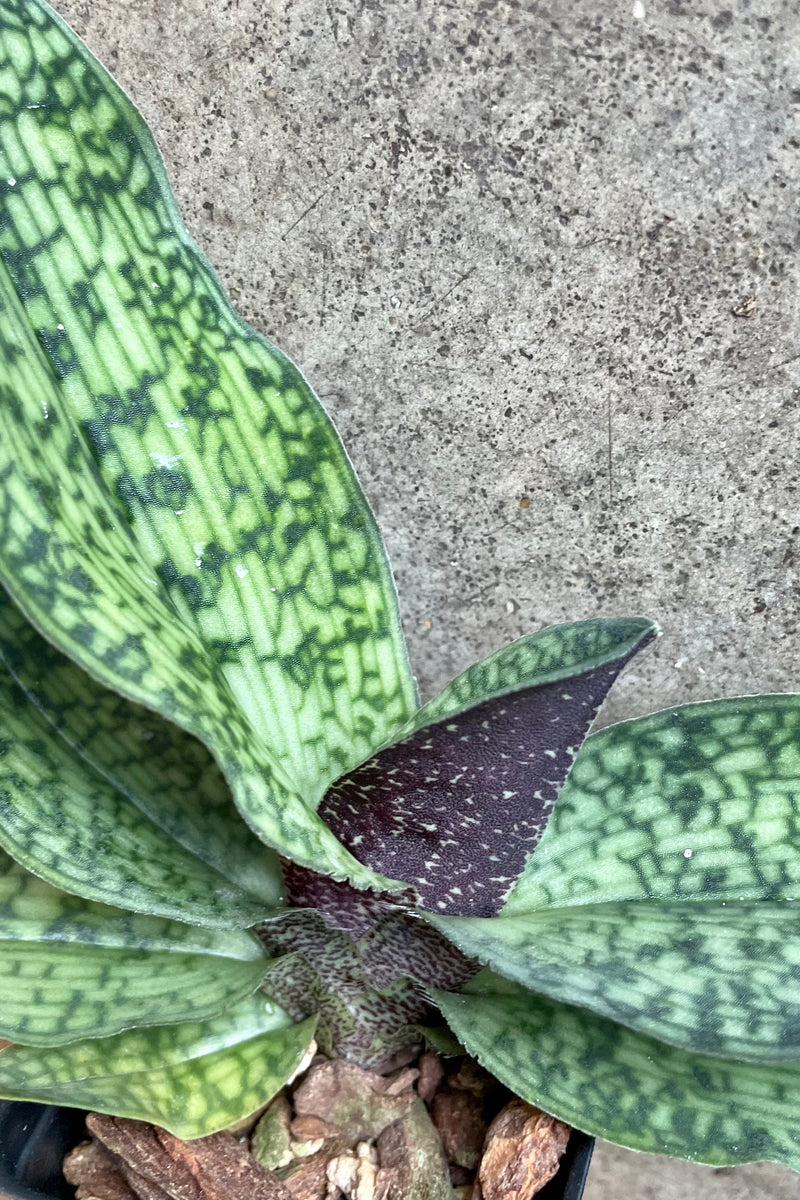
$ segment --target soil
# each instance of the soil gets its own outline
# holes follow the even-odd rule
[[[90,1137],[65,1158],[64,1173],[77,1190],[77,1200],[411,1200],[530,1200],[555,1173],[571,1132],[568,1126],[518,1099],[469,1058],[445,1059],[428,1050],[413,1063],[389,1074],[378,1074],[345,1062],[317,1057],[303,1074],[274,1097],[265,1109],[239,1127],[186,1142],[149,1123],[93,1113],[86,1119]]]

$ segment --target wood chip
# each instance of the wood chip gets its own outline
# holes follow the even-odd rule
[[[460,1091],[444,1088],[436,1093],[432,1101],[431,1112],[432,1118],[441,1138],[443,1150],[448,1161],[466,1169],[473,1170],[478,1166],[487,1130],[479,1098],[472,1091]]]
[[[86,1119],[89,1130],[117,1158],[121,1172],[140,1200],[235,1200],[295,1200],[277,1176],[260,1165],[250,1153],[248,1145],[229,1133],[222,1132],[188,1142],[148,1123],[93,1113]]]
[[[411,1067],[404,1067],[394,1078],[389,1081],[384,1094],[388,1096],[396,1096],[410,1090],[419,1077],[419,1069]]]
[[[420,1058],[418,1064],[420,1074],[417,1083],[417,1093],[424,1102],[430,1103],[441,1084],[444,1077],[444,1068],[438,1055],[428,1050]]]
[[[348,1147],[343,1138],[327,1141],[319,1151],[306,1158],[299,1160],[299,1164],[290,1172],[283,1175],[283,1182],[292,1200],[325,1200],[329,1190],[328,1167],[333,1160],[347,1152]]]
[[[120,1169],[116,1156],[98,1141],[86,1141],[74,1148],[66,1157],[63,1164],[64,1177],[76,1188],[76,1200],[136,1200],[136,1194],[126,1181]]]
[[[569,1126],[521,1100],[514,1100],[505,1106],[492,1122],[488,1131],[478,1173],[478,1179],[481,1195],[489,1200],[530,1200],[556,1172],[571,1131]]]

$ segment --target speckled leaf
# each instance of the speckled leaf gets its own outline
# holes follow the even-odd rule
[[[109,686],[169,717],[210,746],[228,777],[242,811],[261,837],[292,857],[365,884],[376,880],[347,856],[311,812],[327,782],[369,753],[407,719],[414,701],[388,568],[375,526],[332,427],[294,366],[233,315],[210,268],[181,226],[154,143],[129,101],[54,14],[38,0],[3,0],[0,10],[0,292],[2,346],[0,447],[2,575],[14,599],[51,641]]]
[[[276,856],[252,835],[233,804],[229,787],[206,747],[165,719],[103,687],[42,638],[0,587],[0,659],[27,697],[78,754],[170,837],[268,907],[275,906],[281,894],[280,871]]]
[[[670,1044],[723,1057],[766,1062],[792,1062],[800,1058],[800,923],[797,903],[782,901],[652,903],[641,901],[554,909],[490,920],[431,916],[430,920],[464,952],[480,960],[505,977],[552,998],[584,1007]]]
[[[800,806],[800,695],[762,695],[715,701],[679,707],[610,727],[588,739],[576,760],[545,835],[504,909],[510,915],[545,907],[637,899],[712,900],[797,899],[800,894],[800,857],[798,853],[798,810]]]
[[[0,851],[0,1036],[28,1045],[51,1045],[114,1033],[133,1026],[213,1017],[257,988],[270,964],[256,940],[240,930],[210,930],[151,916],[136,915],[62,893],[29,873]]]
[[[316,1013],[320,1016],[316,1037],[324,1054],[353,1061],[368,1069],[385,1070],[397,1052],[419,1040],[415,1026],[433,1013],[416,979],[435,986],[455,988],[476,973],[476,967],[432,927],[361,893],[355,893],[348,902],[361,899],[366,928],[345,931],[330,926],[328,910],[289,909],[259,926],[258,934],[267,952],[275,957],[263,984],[264,990],[298,1019]],[[348,887],[328,880],[336,888]]]
[[[655,636],[655,626],[646,619],[596,621],[550,629],[507,648],[485,663],[478,664],[419,715],[423,728],[387,748],[328,791],[319,812],[343,843],[371,868],[414,885],[424,908],[462,915],[489,916],[497,912],[539,840],[576,753],[608,691],[625,663]],[[427,724],[431,713],[450,714]]]
[[[222,1017],[207,1021],[132,1030],[107,1038],[78,1041],[62,1047],[41,1049],[12,1046],[0,1053],[0,1096],[83,1108],[151,1121],[186,1139],[208,1135],[252,1113],[273,1096],[300,1066],[313,1036],[314,1020],[294,1024],[279,1007],[258,994],[238,1004]]]
[[[767,1159],[800,1169],[796,1118],[800,1107],[800,1071],[797,1066],[733,1062],[674,1048],[587,1011],[531,995],[522,988],[485,972],[466,987],[467,994],[435,992],[435,998],[455,1034],[480,1062],[518,1095],[579,1129],[637,1150],[674,1155],[718,1166]]]
[[[454,716],[484,701],[528,688],[561,681],[606,665],[614,665],[619,672],[621,659],[642,649],[658,632],[656,624],[648,618],[596,619],[550,626],[520,638],[467,669],[417,712],[402,731],[403,735]]]
[[[0,845],[20,863],[55,886],[87,898],[138,911],[210,926],[252,925],[275,906],[251,896],[179,844],[67,745],[0,665]]]

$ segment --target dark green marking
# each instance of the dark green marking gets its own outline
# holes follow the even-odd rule
[[[155,1122],[183,1139],[208,1135],[252,1113],[269,1100],[298,1069],[310,1045],[314,1029],[314,1019],[296,1023],[260,993],[245,1000],[214,1020],[132,1030],[107,1038],[86,1040],[55,1048],[12,1047],[0,1053],[0,1095],[12,1099],[22,1097]]]
[[[788,694],[741,697],[679,707],[607,728],[587,739],[574,764],[547,829],[504,909],[510,916],[545,907],[639,899],[678,900],[796,900],[800,895],[800,856],[798,852],[798,811],[800,807],[800,696]]]
[[[432,993],[453,1031],[470,1053],[518,1095],[580,1129],[632,1149],[672,1155],[719,1166],[766,1159],[799,1169],[797,1114],[800,1109],[800,1069],[796,1066],[733,1062],[674,1048],[587,1011],[539,997],[486,971],[466,987],[467,994]]]
[[[63,893],[27,872],[0,850],[0,1036],[25,1045],[55,1045],[87,1037],[104,1036],[135,1026],[213,1017],[257,988],[269,965],[255,940],[240,930],[211,930],[156,917],[135,914]]]
[[[410,717],[415,701],[388,567],[373,519],[330,422],[293,364],[234,315],[210,267],[181,225],[153,139],[134,107],[71,31],[40,0],[4,0],[0,6],[0,454],[2,574],[14,599],[46,637],[107,685],[168,717],[209,745],[229,779],[238,805],[257,834],[282,851],[317,868],[366,884],[376,879],[347,856],[311,813],[328,782],[368,755]]]
[[[71,748],[0,666],[0,845],[19,862],[55,886],[84,897],[127,908],[210,926],[252,925],[277,904],[252,897],[173,838],[103,774],[94,769]]]
[[[676,1046],[725,1058],[769,1063],[796,1062],[800,1054],[800,915],[796,901],[698,901],[661,903],[642,901],[565,907],[492,920],[430,916],[431,922],[461,949],[505,977],[556,1000],[580,1006]]]
[[[520,638],[467,669],[417,712],[398,736],[403,737],[414,731],[455,716],[482,702],[512,694],[521,690],[561,681],[628,659],[632,653],[644,647],[660,630],[648,617],[596,619],[550,626]]]
[[[0,587],[0,659],[29,701],[85,762],[87,781],[97,772],[165,834],[166,840],[174,840],[242,890],[259,899],[265,909],[278,905],[281,893],[280,870],[274,855],[250,833],[233,804],[230,789],[212,756],[200,742],[154,713],[102,686],[42,638]]]

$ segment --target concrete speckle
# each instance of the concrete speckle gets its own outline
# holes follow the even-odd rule
[[[757,1163],[734,1168],[716,1168],[661,1158],[654,1155],[634,1153],[606,1143],[598,1143],[594,1152],[583,1200],[722,1200],[797,1200],[800,1196],[800,1178],[793,1172],[772,1163]]]
[[[299,362],[334,417],[382,525],[395,571],[412,657],[425,697],[478,657],[543,624],[590,616],[646,613],[661,622],[665,636],[627,671],[603,714],[606,721],[718,695],[797,688],[800,680],[800,391],[797,180],[800,14],[788,0],[741,0],[727,8],[709,0],[612,0],[611,4],[481,0],[462,6],[431,0],[279,0],[267,6],[255,0],[61,0],[60,10],[134,96],[158,137],[186,222],[217,268],[241,312]],[[784,1196],[756,1173],[745,1196]]]

